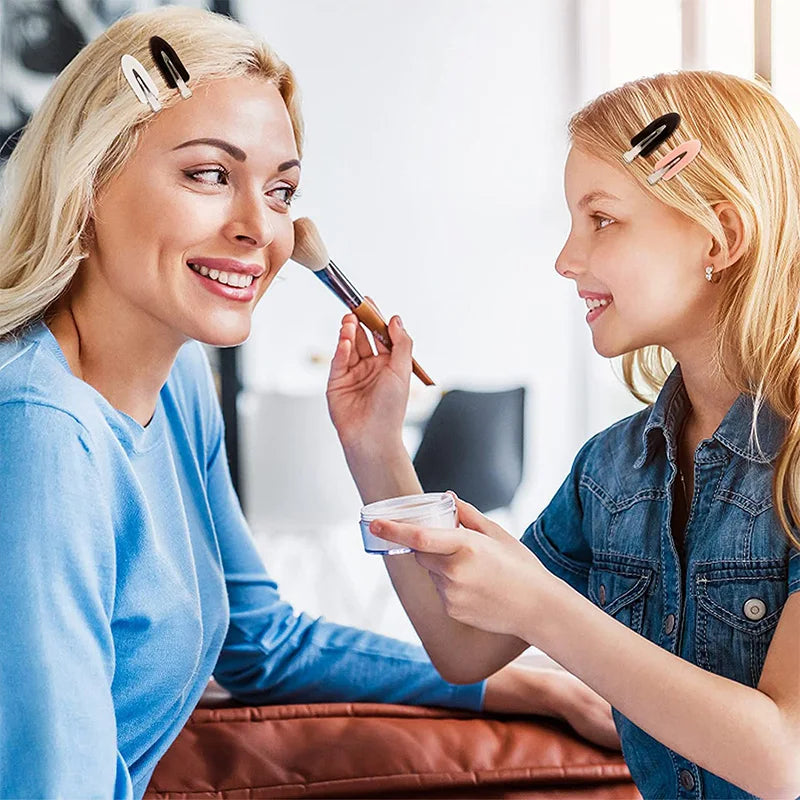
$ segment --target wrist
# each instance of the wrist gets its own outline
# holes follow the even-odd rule
[[[344,453],[348,466],[365,504],[393,497],[418,493],[422,491],[410,458],[401,441],[380,446],[373,443],[364,446],[360,445],[344,446]]]

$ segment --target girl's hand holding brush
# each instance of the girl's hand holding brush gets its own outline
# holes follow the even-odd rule
[[[408,398],[411,373],[412,340],[403,327],[399,317],[395,316],[389,321],[388,330],[392,346],[391,351],[376,338],[375,343],[378,355],[374,354],[366,333],[354,314],[348,314],[343,318],[336,350],[331,365],[327,391],[327,397],[330,415],[346,453],[355,450],[361,455],[373,454],[383,460],[387,455],[402,452],[408,460],[402,442],[402,427]]]

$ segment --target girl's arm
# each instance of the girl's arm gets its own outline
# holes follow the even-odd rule
[[[327,393],[329,409],[354,480],[365,503],[422,491],[411,461],[402,443],[402,428],[409,390],[412,342],[397,316],[391,319],[388,328],[394,347],[391,353],[376,340],[378,355],[374,355],[365,333],[354,315],[348,314],[343,319],[337,348],[332,361]],[[413,555],[394,555],[383,558],[395,591],[436,668],[445,679],[457,683],[471,683],[486,677],[505,665],[527,648],[527,644],[515,636],[496,635],[453,620],[444,613],[428,572],[417,563]]]
[[[374,533],[417,550],[416,557],[434,576],[444,610],[453,618],[486,630],[514,635],[540,648],[601,695],[629,719],[661,743],[708,770],[758,796],[772,798],[796,798],[800,791],[800,593],[794,592],[787,601],[769,649],[758,688],[752,688],[704,670],[667,651],[621,624],[544,567],[530,550],[467,504],[459,502],[459,518],[473,530],[437,531],[384,521],[372,525]]]

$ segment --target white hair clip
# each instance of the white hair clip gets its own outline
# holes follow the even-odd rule
[[[125,53],[121,58],[121,65],[123,73],[138,100],[143,104],[149,106],[153,112],[158,112],[162,107],[158,97],[158,90],[150,75],[141,63],[134,57]]]

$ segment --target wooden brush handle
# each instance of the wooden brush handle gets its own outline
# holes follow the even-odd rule
[[[387,324],[378,310],[370,301],[366,299],[352,311],[362,323],[372,332],[376,339],[388,349],[392,350],[392,345],[388,330]],[[412,372],[426,385],[434,385],[433,381],[414,359],[412,359]]]

